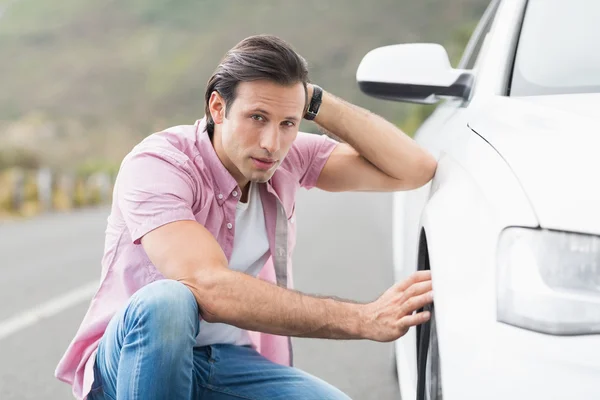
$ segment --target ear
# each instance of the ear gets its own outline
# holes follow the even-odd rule
[[[211,114],[213,120],[215,124],[222,124],[225,114],[225,102],[224,100],[217,91],[212,91],[209,101],[209,110]]]

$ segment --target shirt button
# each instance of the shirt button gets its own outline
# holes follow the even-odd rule
[[[219,194],[218,197],[219,199],[223,199],[223,194]]]
[[[227,226],[228,229],[232,229],[233,225],[230,223],[228,223]]]
[[[237,197],[238,193],[237,191],[233,191],[232,195],[235,197]]]

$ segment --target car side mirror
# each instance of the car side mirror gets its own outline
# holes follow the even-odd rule
[[[373,97],[389,100],[422,104],[434,104],[444,97],[461,98],[467,100],[470,95],[474,80],[473,74],[469,71],[452,68],[448,55],[444,47],[438,44],[428,43],[412,43],[386,46],[374,49],[365,55],[358,67],[356,77],[360,89],[366,94]]]

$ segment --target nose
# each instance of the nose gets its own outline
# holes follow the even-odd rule
[[[260,147],[264,149],[270,154],[275,154],[279,149],[280,143],[279,132],[278,127],[269,127],[262,132],[261,139]]]

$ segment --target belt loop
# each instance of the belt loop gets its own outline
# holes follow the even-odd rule
[[[213,362],[217,360],[218,358],[217,351],[216,347],[213,345],[208,345],[207,348],[209,360],[209,362]]]

